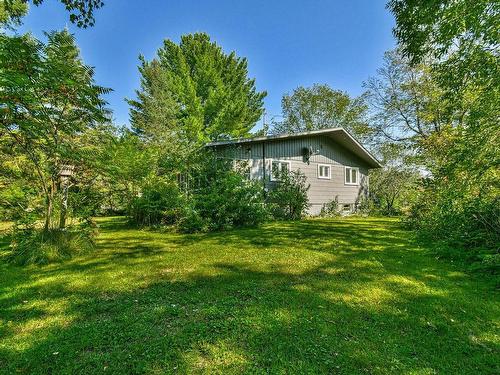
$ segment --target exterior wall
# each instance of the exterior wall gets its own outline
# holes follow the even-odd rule
[[[275,183],[270,180],[271,165],[273,160],[290,161],[291,170],[301,170],[305,175],[310,186],[308,193],[310,204],[309,214],[314,215],[319,214],[324,204],[333,200],[337,197],[339,204],[356,204],[362,196],[368,194],[368,167],[359,157],[335,142],[328,136],[317,135],[308,137],[245,143],[218,147],[219,156],[232,159],[247,160],[251,163],[251,178],[261,179],[264,174],[263,164],[265,159],[265,186],[271,189]],[[359,185],[345,185],[345,166],[359,167]],[[326,164],[331,166],[331,179],[318,179],[318,164]],[[310,147],[318,153],[309,157],[309,164],[303,155],[303,149]]]

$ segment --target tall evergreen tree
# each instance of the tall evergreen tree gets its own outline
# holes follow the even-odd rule
[[[195,144],[232,137],[246,136],[263,113],[263,100],[266,92],[257,92],[254,79],[248,79],[247,59],[236,56],[235,51],[227,54],[205,33],[196,33],[182,36],[179,45],[170,40],[165,40],[163,47],[159,49],[156,57],[151,62],[140,57],[141,88],[137,92],[137,100],[129,100],[131,123],[135,131],[147,138],[162,141],[166,141],[170,144],[184,143]]]

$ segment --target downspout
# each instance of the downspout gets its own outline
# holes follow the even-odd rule
[[[263,140],[262,145],[262,152],[263,170],[263,184],[264,192],[265,194],[266,182],[266,167],[265,160],[266,162],[265,153],[265,143]]]

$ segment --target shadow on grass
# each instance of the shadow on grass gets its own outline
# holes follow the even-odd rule
[[[394,222],[377,220],[344,221],[313,220],[308,222],[271,224],[259,229],[248,229],[215,234],[190,236],[135,233],[121,233],[120,225],[104,227],[99,252],[92,258],[83,258],[67,264],[35,269],[5,268],[0,289],[0,336],[5,341],[0,346],[0,373],[191,373],[195,372],[246,373],[494,373],[498,371],[498,343],[492,339],[492,318],[499,312],[497,300],[491,298],[489,287],[421,254]],[[137,282],[126,290],[112,288],[96,282],[103,279],[113,282],[115,277],[123,277],[124,282]],[[179,274],[174,271],[190,265],[174,262],[176,256],[186,263],[193,263],[201,270]],[[309,256],[308,263],[295,266],[286,260]],[[75,287],[72,283],[84,282],[87,277],[96,278],[84,287]],[[251,252],[250,259],[237,256],[238,252]],[[33,299],[43,300],[43,307],[30,304]],[[61,314],[46,307],[59,306]],[[120,273],[108,274],[119,266]],[[199,261],[201,251],[209,253]],[[48,322],[37,325],[44,316]],[[261,254],[265,261],[253,257]],[[228,253],[235,256],[227,261]]]

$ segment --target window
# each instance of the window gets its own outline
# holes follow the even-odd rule
[[[350,185],[358,185],[358,181],[359,177],[358,178],[359,172],[359,168],[355,167],[345,167],[345,184]]]
[[[290,162],[288,161],[281,161],[273,160],[272,163],[271,167],[271,171],[270,178],[271,176],[271,181],[279,181],[279,177],[281,173],[286,171],[289,172],[290,170]]]
[[[237,159],[233,161],[233,166],[234,170],[243,175],[246,179],[250,180],[252,175],[251,173],[252,169],[253,162],[252,159]]]
[[[318,164],[318,178],[321,179],[331,179],[331,166],[329,165],[322,164]]]
[[[351,212],[352,211],[352,207],[351,204],[343,204],[342,207],[342,211],[345,213]]]

